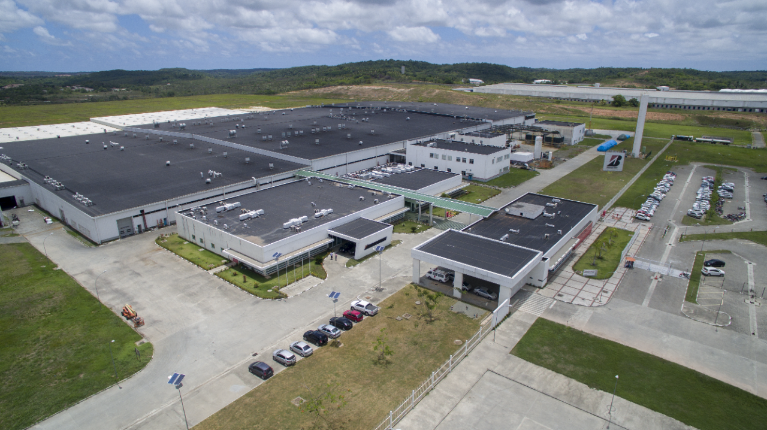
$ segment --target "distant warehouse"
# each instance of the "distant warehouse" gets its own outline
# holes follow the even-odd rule
[[[585,123],[579,123],[565,122],[559,121],[546,120],[542,121],[539,121],[534,125],[548,131],[555,131],[560,133],[564,139],[564,144],[569,145],[575,145],[583,140],[585,133]]]

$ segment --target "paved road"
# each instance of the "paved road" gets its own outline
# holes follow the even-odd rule
[[[752,147],[755,148],[765,148],[765,142],[763,136],[761,132],[752,132]]]
[[[95,278],[107,270],[98,280],[98,296],[116,315],[127,302],[147,321],[138,331],[154,345],[154,357],[147,367],[129,379],[36,425],[36,429],[92,429],[107,430],[129,428],[185,429],[178,393],[167,382],[167,376],[177,371],[187,375],[182,390],[190,425],[194,425],[255,387],[261,381],[248,373],[246,365],[255,360],[252,353],[268,357],[277,346],[286,347],[306,330],[325,322],[333,313],[333,305],[326,295],[332,290],[343,292],[337,309],[342,310],[359,294],[378,302],[407,284],[411,276],[410,248],[440,232],[433,229],[418,235],[401,235],[404,243],[383,253],[382,273],[384,292],[370,293],[379,281],[379,262],[374,258],[352,269],[331,266],[343,262],[326,262],[331,276],[326,282],[298,296],[282,301],[261,300],[192,265],[154,244],[157,233],[146,233],[95,248],[88,248],[64,232],[60,224],[45,225],[39,213],[18,208],[17,213],[22,220],[19,230],[40,251],[44,240],[49,257],[95,296]]]
[[[564,376],[527,362],[508,353],[538,317],[522,311],[513,313],[496,331],[495,341],[491,334],[465,359],[395,427],[403,430],[420,429],[458,430],[469,429],[484,430],[507,429],[539,430],[548,429],[590,430],[607,428],[612,393],[595,390]],[[618,397],[614,400],[611,429],[686,429],[691,428],[678,421]]]

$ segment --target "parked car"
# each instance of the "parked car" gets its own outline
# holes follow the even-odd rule
[[[377,314],[379,310],[378,307],[366,301],[362,300],[356,300],[351,302],[351,310],[356,310],[362,313],[366,316],[373,316]]]
[[[290,350],[303,357],[307,357],[313,354],[313,350],[311,346],[309,346],[306,342],[302,341],[295,341],[290,346]]]
[[[461,286],[462,291],[467,292],[471,292],[474,288],[466,282],[464,282],[466,281],[462,282],[462,288]]]
[[[346,331],[352,329],[353,325],[352,321],[347,318],[343,317],[334,317],[329,320],[329,324],[339,329]]]
[[[708,267],[704,267],[702,270],[702,274],[706,276],[724,276],[725,274],[726,273],[722,270],[717,268]]]
[[[475,294],[481,297],[491,300],[496,300],[498,296],[494,293],[489,292],[486,288],[477,288],[472,292]]]
[[[438,269],[428,270],[426,277],[430,279],[440,282],[447,283],[451,282],[454,278],[454,274]]]
[[[303,338],[304,340],[317,346],[322,346],[328,344],[328,336],[323,333],[318,331],[311,330],[304,333]]]
[[[340,337],[340,336],[342,332],[336,327],[332,325],[329,324],[325,324],[318,327],[318,331],[322,332],[330,338],[334,339]]]
[[[348,310],[343,312],[343,317],[355,322],[361,322],[363,319],[363,315],[360,311],[354,310]]]
[[[273,352],[273,360],[285,366],[290,366],[296,363],[296,357],[292,352],[283,349],[279,349]]]
[[[707,267],[725,267],[725,262],[721,260],[717,259],[711,259],[704,262],[704,266]]]
[[[267,364],[261,361],[257,361],[249,365],[249,371],[256,376],[264,380],[270,378],[274,373],[272,368]]]
[[[635,216],[635,218],[640,220],[643,221],[650,221],[650,217],[647,216],[643,214],[639,213],[638,212]]]

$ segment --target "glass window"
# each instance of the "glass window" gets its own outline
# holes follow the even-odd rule
[[[447,156],[448,161],[452,161],[452,156]]]
[[[469,159],[469,164],[474,164],[474,159]]]
[[[447,172],[451,173],[449,172],[451,172],[451,168],[447,168]]]
[[[445,160],[446,158],[446,154],[442,154],[442,160]]]

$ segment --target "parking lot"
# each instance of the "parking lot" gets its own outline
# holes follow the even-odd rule
[[[426,272],[434,268],[422,268],[422,275],[419,282],[419,285],[431,290],[436,291],[451,297],[455,297],[454,292],[453,282],[441,282],[433,280],[427,277]],[[498,305],[498,301],[484,298],[470,292],[462,291],[461,297],[456,297],[459,300],[478,307],[491,311],[495,310]],[[498,297],[499,285],[466,275],[464,275],[464,283],[468,283],[472,290],[476,288],[483,288]]]

